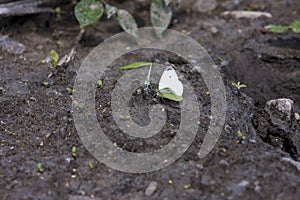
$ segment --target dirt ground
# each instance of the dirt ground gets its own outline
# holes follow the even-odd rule
[[[283,34],[265,33],[263,26],[271,23],[278,24],[288,24],[300,17],[300,1],[286,0],[262,0],[236,1],[226,0],[218,2],[217,8],[208,13],[183,12],[177,11],[174,15],[170,28],[186,34],[200,43],[208,52],[220,69],[227,93],[227,114],[223,132],[217,144],[207,157],[201,159],[197,156],[202,140],[201,135],[207,128],[209,121],[210,99],[202,77],[191,72],[184,61],[160,52],[154,53],[148,56],[138,52],[120,59],[112,64],[112,68],[119,66],[141,57],[151,61],[158,59],[170,62],[190,79],[203,105],[198,135],[188,151],[176,162],[158,171],[142,174],[123,173],[112,169],[97,161],[84,147],[75,129],[72,113],[72,95],[65,88],[73,86],[77,70],[85,57],[91,50],[105,39],[122,31],[115,20],[106,20],[104,16],[101,21],[88,27],[78,44],[76,38],[80,30],[78,24],[73,16],[71,4],[61,7],[67,12],[60,17],[52,14],[41,14],[18,17],[0,17],[0,33],[23,44],[26,49],[22,54],[10,54],[2,47],[0,58],[0,199],[65,199],[78,200],[101,199],[188,199],[300,199],[300,151],[299,121],[294,121],[288,135],[276,135],[277,131],[264,133],[263,127],[269,127],[267,119],[263,125],[265,103],[269,100],[279,98],[288,98],[294,100],[294,111],[299,113],[300,99],[300,35],[290,32]],[[132,141],[121,134],[116,134],[107,128],[107,136],[128,151],[139,152],[149,151],[167,143],[174,137],[174,127],[166,127],[164,137],[157,136],[148,141]],[[140,27],[149,26],[149,6],[139,1],[115,1],[117,6],[129,10],[137,20]],[[40,64],[39,61],[45,58],[51,49],[55,49],[60,55],[68,54],[75,45],[75,58],[65,66],[53,68],[46,64]],[[101,126],[113,127],[114,123],[110,114],[109,95],[102,98],[97,94],[96,105]],[[231,16],[224,16],[220,13],[227,10],[257,10],[271,13],[273,18],[237,19]],[[139,94],[134,94],[131,115],[142,124],[148,120],[145,110],[141,113],[136,110],[144,103],[139,101]],[[104,81],[104,93],[109,93],[116,79],[120,74],[111,74]],[[175,124],[179,122],[178,111],[174,105],[168,105],[171,111],[169,122]],[[151,195],[144,194],[147,188],[153,182],[157,182],[157,187]],[[239,91],[230,84],[238,81],[248,86]],[[72,146],[77,146],[76,157],[72,155]],[[37,163],[42,163],[43,172],[38,172]],[[238,135],[238,130],[244,134],[245,140]],[[151,104],[156,103],[150,98],[145,100]],[[42,85],[46,81],[48,86]]]

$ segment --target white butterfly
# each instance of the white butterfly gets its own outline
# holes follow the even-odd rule
[[[168,96],[162,95],[160,95],[166,98],[168,98],[169,95],[175,95],[179,98],[177,100],[173,99],[173,97],[168,99],[177,101],[181,101],[182,100],[183,90],[183,85],[181,81],[179,80],[177,75],[176,72],[173,67],[169,66],[164,71],[161,77],[159,82],[159,86],[158,90],[160,94],[168,94],[166,95]]]

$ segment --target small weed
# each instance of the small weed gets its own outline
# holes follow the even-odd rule
[[[271,32],[276,33],[284,33],[288,31],[290,29],[295,33],[300,33],[300,21],[296,20],[294,21],[289,25],[273,25],[271,24],[264,27],[266,29]]]
[[[235,87],[239,90],[242,88],[246,88],[247,86],[248,85],[242,84],[239,82],[235,83],[237,82],[233,82],[231,85],[234,87]]]
[[[43,60],[39,61],[44,64],[45,63],[51,63],[53,67],[56,67],[57,65],[57,61],[58,63],[59,56],[56,51],[52,49],[49,53],[47,57]]]
[[[39,162],[37,165],[38,172],[42,173],[44,170],[42,165],[43,164]]]
[[[77,149],[76,146],[73,146],[72,149],[72,155],[75,159],[77,156],[77,152],[76,154]]]
[[[7,131],[7,134],[12,136],[13,135],[17,135],[15,133],[11,131]]]
[[[190,189],[192,187],[191,184],[185,184],[184,187],[186,189]]]
[[[93,169],[94,167],[93,162],[91,160],[88,164],[89,169]]]
[[[98,80],[97,82],[97,86],[100,87],[104,86],[103,85],[103,84],[102,80]]]
[[[67,87],[66,90],[71,94],[75,93],[77,91],[71,88]]]
[[[47,87],[49,86],[49,82],[45,82],[47,81],[41,83],[43,84],[43,85]]]

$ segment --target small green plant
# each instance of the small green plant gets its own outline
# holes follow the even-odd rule
[[[189,189],[193,186],[190,184],[185,184],[184,187],[185,189]]]
[[[76,92],[76,90],[69,87],[67,87],[66,90],[71,94],[72,94]]]
[[[96,23],[101,18],[104,12],[109,20],[113,15],[117,19],[121,27],[128,33],[136,37],[137,37],[137,31],[136,33],[137,26],[136,22],[132,15],[127,11],[123,9],[118,9],[118,8],[108,4],[103,1],[97,0],[81,0],[75,7],[74,12],[75,16],[79,23],[82,29],[87,26]],[[151,0],[151,15],[150,15],[152,26],[162,28],[159,30],[157,30],[157,35],[160,36],[170,23],[172,15],[172,12],[170,8],[170,4],[171,0]]]
[[[87,163],[89,164],[88,165],[89,169],[93,169],[94,167],[93,162],[91,161]]]
[[[293,32],[298,33],[300,33],[300,21],[296,20],[294,21],[289,25],[273,25],[271,24],[264,27],[266,29],[271,32],[278,33],[284,33],[288,31],[290,28]]]
[[[77,152],[76,154],[77,149],[76,146],[73,146],[72,149],[72,155],[75,159],[77,156]]]
[[[38,172],[42,173],[44,170],[42,165],[43,164],[39,162],[37,165]]]
[[[47,87],[49,86],[49,82],[43,81],[45,82],[42,82],[43,85]]]
[[[246,138],[246,137],[240,130],[237,132],[237,136],[243,140],[247,139]]]
[[[15,133],[11,131],[7,131],[7,134],[10,135],[17,135]]]
[[[246,88],[247,86],[248,85],[242,84],[239,82],[235,83],[237,82],[233,82],[231,85],[234,87],[235,87],[239,90],[242,88]]]
[[[59,56],[56,51],[52,49],[52,51],[51,49],[48,55],[44,60],[41,60],[41,63],[45,64],[46,63],[51,63],[53,67],[56,67],[59,59]]]
[[[98,80],[97,82],[97,86],[100,87],[104,86],[103,85],[103,84],[102,80]]]

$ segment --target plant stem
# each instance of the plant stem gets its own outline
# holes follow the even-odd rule
[[[152,63],[151,63],[147,76],[146,81],[145,79],[144,85],[145,89],[149,89],[150,85],[150,78],[152,67]]]

